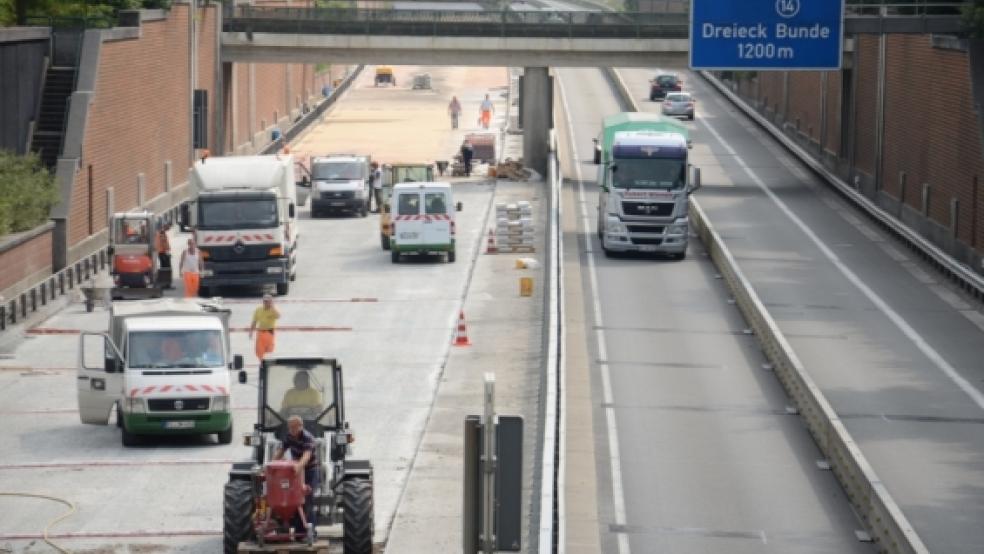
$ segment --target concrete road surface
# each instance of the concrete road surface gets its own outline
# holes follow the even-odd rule
[[[279,324],[303,329],[278,331],[275,355],[333,355],[343,363],[347,413],[356,437],[355,456],[369,458],[375,466],[376,542],[384,542],[420,438],[448,350],[467,278],[484,231],[493,188],[477,182],[456,184],[456,199],[466,207],[458,216],[458,261],[451,265],[437,258],[394,265],[379,245],[378,216],[311,219],[307,209],[301,209],[299,271],[288,297],[275,299],[283,316]],[[45,495],[73,502],[78,511],[51,529],[58,543],[76,552],[220,552],[222,490],[231,462],[248,458],[249,451],[237,443],[220,447],[210,438],[148,440],[147,446],[123,449],[118,428],[80,424],[74,395],[77,331],[106,329],[107,313],[101,308],[88,315],[78,302],[43,323],[0,363],[0,491]],[[294,151],[303,154],[344,150],[370,153],[382,160],[434,160],[446,155],[461,139],[451,132],[444,110],[451,93],[466,98],[466,107],[507,84],[505,69],[470,70],[429,68],[438,90],[376,89],[371,86],[371,67],[320,126],[302,138]],[[39,539],[45,526],[66,509],[51,500],[0,495],[0,551],[51,552]],[[256,385],[236,385],[233,392],[236,434],[250,430],[255,419]],[[260,291],[223,291],[233,311],[232,327],[247,328]],[[246,355],[251,382],[255,384],[256,362],[244,331],[232,333],[233,351]],[[398,75],[415,70],[399,68]]]
[[[567,552],[646,553],[825,553],[874,552],[873,547],[857,541],[855,530],[861,527],[833,475],[816,466],[820,454],[798,417],[786,412],[787,399],[777,380],[761,367],[765,360],[754,336],[744,334],[745,324],[697,239],[692,240],[688,258],[681,262],[639,257],[605,258],[596,237],[597,196],[591,138],[598,134],[602,117],[620,111],[608,84],[597,69],[568,69],[557,71],[562,110],[569,108],[570,118],[558,121],[566,182],[564,201],[568,310],[576,319],[568,322],[568,423],[565,502],[569,512],[565,537]],[[695,164],[703,161],[699,143],[694,150]],[[597,508],[593,514],[583,506],[593,502]]]

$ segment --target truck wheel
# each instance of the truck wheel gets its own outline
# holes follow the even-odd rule
[[[389,238],[386,234],[381,234],[380,236],[381,242],[381,246],[383,250],[389,250],[390,248],[390,243]]]
[[[233,426],[230,422],[229,428],[216,434],[219,444],[231,444],[233,437]]]
[[[447,261],[450,263],[454,263],[456,260],[456,250],[452,250],[447,252]]]
[[[344,482],[342,502],[343,515],[343,545],[345,554],[370,554],[374,551],[372,541],[374,525],[373,488],[370,480],[362,478],[353,478]]]
[[[676,261],[681,261],[685,259],[686,257],[686,251],[683,252],[677,253],[676,253],[671,256],[672,259]]]
[[[400,262],[401,260],[401,255],[398,251],[394,250],[391,253],[391,262],[395,264]]]
[[[244,480],[231,480],[225,484],[224,491],[223,516],[223,542],[225,554],[234,554],[238,552],[239,543],[250,539],[252,534],[252,518],[255,507],[251,482]]]
[[[200,286],[199,289],[198,293],[199,297],[204,298],[210,298],[211,294],[212,291],[211,291],[210,287],[204,286]]]
[[[289,282],[279,283],[276,286],[276,291],[278,296],[286,296],[289,291]]]
[[[368,202],[363,202],[363,204],[360,211],[360,217],[364,218],[368,216],[369,212]]]
[[[94,308],[94,301],[90,300],[86,300],[85,303],[86,312],[92,312]]]

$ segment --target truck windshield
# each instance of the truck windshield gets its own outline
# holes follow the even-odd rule
[[[272,198],[253,199],[199,200],[200,214],[198,225],[198,229],[209,230],[252,228],[273,228],[278,227],[277,201]]]
[[[312,180],[361,180],[366,178],[365,171],[365,164],[356,162],[325,162],[313,164],[312,175]]]
[[[684,188],[686,184],[686,161],[681,159],[667,158],[642,158],[638,159],[617,159],[612,174],[614,188],[678,190]]]
[[[130,333],[127,348],[128,367],[135,369],[181,368],[217,368],[225,365],[221,333],[216,330],[188,330],[186,331],[143,331]]]

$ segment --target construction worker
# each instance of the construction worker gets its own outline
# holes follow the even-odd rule
[[[318,390],[310,386],[310,372],[301,370],[295,373],[293,380],[294,388],[287,390],[283,397],[281,405],[281,412],[284,413],[294,408],[312,408],[318,410],[322,409],[322,399]]]
[[[460,153],[464,167],[465,175],[469,177],[472,169],[472,160],[474,156],[474,150],[470,142],[466,139],[464,140],[460,149]]]
[[[278,460],[283,459],[286,453],[290,451],[290,459],[294,462],[295,474],[303,473],[305,486],[305,506],[304,513],[307,521],[314,524],[313,491],[318,487],[319,481],[318,461],[316,451],[316,444],[314,436],[303,427],[303,420],[298,416],[291,416],[287,422],[287,433],[280,447],[275,454],[274,459]],[[306,530],[302,524],[299,517],[294,517],[294,530],[299,534],[306,534]]]
[[[494,112],[494,105],[487,93],[480,106],[480,122],[483,128],[488,129],[491,123],[491,119]]]
[[[184,297],[194,297],[198,296],[200,281],[200,274],[203,268],[203,260],[193,238],[189,238],[187,242],[187,247],[183,253],[180,262],[179,267],[184,283]]]
[[[257,335],[255,346],[255,352],[259,361],[262,362],[265,354],[273,352],[275,346],[274,335],[276,323],[280,316],[279,311],[274,307],[272,294],[264,294],[261,306],[257,308],[254,312],[248,335],[251,340],[255,330]]]
[[[459,118],[462,108],[460,103],[456,96],[453,96],[448,106],[448,112],[451,117],[452,129],[457,129],[458,127]]]
[[[171,260],[171,250],[168,235],[170,228],[170,224],[164,223],[158,230],[156,239],[160,270],[160,277],[163,277],[166,282],[160,284],[166,289],[172,289]]]
[[[382,212],[382,197],[383,187],[382,178],[383,178],[381,169],[378,162],[374,161],[370,163],[371,169],[371,195],[369,203],[371,208],[374,199],[376,206],[373,212]]]

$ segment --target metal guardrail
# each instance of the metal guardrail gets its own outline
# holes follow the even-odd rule
[[[648,13],[602,12],[501,11],[496,12],[458,11],[345,9],[327,8],[291,8],[240,6],[232,9],[223,21],[223,32],[245,32],[399,36],[460,36],[536,38],[686,38],[688,34],[688,15],[684,13],[668,14]]]
[[[0,331],[5,331],[10,325],[14,325],[45,306],[50,302],[65,294],[74,290],[103,270],[107,268],[110,262],[107,248],[103,248],[48,277],[31,288],[21,293],[15,298],[0,304]]]

